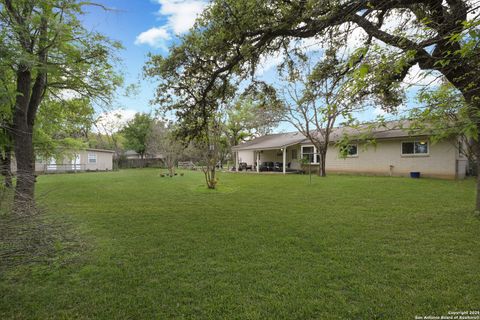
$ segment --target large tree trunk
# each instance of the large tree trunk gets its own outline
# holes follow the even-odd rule
[[[477,130],[477,135],[476,139],[471,139],[472,143],[472,148],[476,163],[477,167],[477,180],[476,191],[477,189],[476,198],[476,205],[475,210],[480,213],[480,121],[479,117],[480,107],[480,98],[478,94],[478,89],[476,90],[470,90],[462,91],[468,106],[468,115],[471,121],[476,124]],[[461,85],[457,85],[457,89],[458,87]]]
[[[11,169],[12,163],[12,151],[10,146],[7,146],[4,155],[1,156],[1,161],[0,165],[1,169],[1,175],[4,176],[4,185],[6,188],[10,188],[13,186],[12,179],[12,173]]]
[[[34,153],[32,137],[33,131],[33,127],[29,125],[24,117],[23,112],[15,112],[15,121],[16,124],[14,130],[15,153],[17,168],[17,179],[14,202],[14,211],[20,213],[28,213],[34,206],[34,193],[35,183],[34,160]]]
[[[16,213],[23,214],[33,213],[34,203],[35,175],[34,164],[35,158],[33,144],[33,130],[36,114],[44,93],[46,82],[46,75],[43,73],[38,73],[32,89],[31,71],[25,66],[20,66],[17,75],[17,94],[14,114],[13,117],[13,134],[15,156],[17,164],[17,181],[15,190],[14,205],[13,209]]]

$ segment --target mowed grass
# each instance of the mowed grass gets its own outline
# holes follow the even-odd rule
[[[206,190],[202,173],[187,171],[183,177],[160,178],[157,170],[139,169],[116,172],[41,176],[37,185],[40,202],[48,208],[49,217],[69,221],[87,244],[81,258],[68,263],[54,263],[21,267],[0,276],[0,319],[337,319],[414,319],[414,315],[442,315],[450,311],[479,309],[480,304],[480,219],[474,215],[474,180],[456,181],[379,177],[344,176],[314,177],[310,185],[308,176],[288,175],[220,174],[219,190]]]

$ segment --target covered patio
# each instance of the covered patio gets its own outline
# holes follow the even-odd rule
[[[296,168],[300,169],[299,152],[299,143],[305,140],[305,137],[296,131],[295,133],[285,133],[266,135],[244,143],[238,146],[232,148],[235,158],[235,171],[250,170],[258,172],[279,172],[284,174]]]

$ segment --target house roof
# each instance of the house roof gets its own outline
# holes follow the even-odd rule
[[[410,137],[427,136],[426,132],[416,132],[410,126],[410,121],[390,121],[382,124],[374,123],[367,124],[356,127],[338,127],[333,129],[329,139],[333,142],[337,141],[347,136],[353,140],[358,139],[372,138],[375,139],[392,139]]]
[[[243,143],[239,145],[232,148],[234,150],[255,150],[278,149],[299,143],[305,140],[305,136],[299,132],[290,132],[288,133],[282,133],[265,135]]]
[[[361,139],[363,135],[364,138],[383,139],[391,139],[409,137],[427,136],[425,133],[419,134],[409,130],[409,121],[393,121],[380,125],[368,124],[357,127],[338,127],[333,129],[330,135],[330,141],[334,142],[338,141],[347,136],[352,140]],[[232,148],[234,150],[255,150],[278,149],[300,143],[310,143],[309,139],[299,132],[291,132],[287,133],[281,133],[262,136],[246,142]]]
[[[91,151],[102,152],[111,153],[115,153],[115,151],[114,150],[100,149],[91,148],[87,148],[84,150]]]

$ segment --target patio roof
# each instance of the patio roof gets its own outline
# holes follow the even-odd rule
[[[358,127],[341,127],[333,128],[330,137],[330,142],[335,142],[347,136],[352,140],[358,139],[364,134],[363,138],[384,139],[390,139],[410,137],[421,136],[426,136],[426,133],[420,134],[416,133],[409,130],[409,121],[392,121],[386,123],[382,126],[377,127],[365,125]],[[309,143],[310,141],[304,135],[299,132],[291,132],[287,133],[281,133],[262,136],[246,142],[232,148],[234,151],[245,150],[258,150],[279,149],[300,143]]]
[[[288,132],[290,133],[285,133],[271,134],[259,137],[241,144],[232,148],[234,150],[259,150],[276,149],[280,149],[292,145],[299,143],[305,140],[305,136],[298,132]]]

